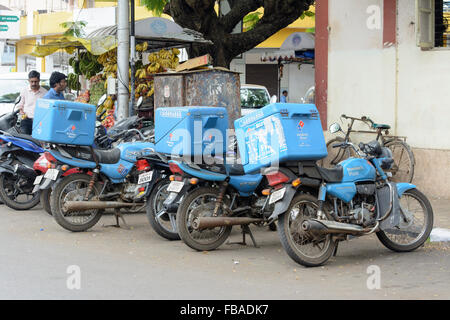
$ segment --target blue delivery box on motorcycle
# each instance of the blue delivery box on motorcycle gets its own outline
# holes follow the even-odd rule
[[[190,156],[212,156],[225,153],[226,135],[228,127],[228,118],[226,109],[222,107],[189,106],[191,107],[161,107],[156,109],[155,114],[155,151],[166,154],[183,157]]]
[[[245,173],[253,173],[260,169],[290,161],[311,160],[316,160],[321,159],[327,156],[327,150],[320,119],[318,111],[315,105],[311,104],[275,103],[266,106],[243,117],[238,119],[234,122],[241,160]]]
[[[78,145],[83,145],[88,146],[93,144],[95,133],[96,109],[94,105],[62,100],[38,99],[36,104],[33,123],[32,137],[36,139],[48,142],[63,144]]]

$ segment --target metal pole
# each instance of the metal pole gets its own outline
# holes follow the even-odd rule
[[[118,22],[117,35],[118,39],[117,62],[118,68],[117,72],[118,84],[117,117],[119,121],[128,117],[129,86],[129,57],[130,53],[129,40],[129,0],[118,0]]]
[[[130,36],[131,61],[131,94],[129,106],[129,116],[134,116],[135,94],[135,74],[136,70],[135,66],[136,52],[135,46],[136,48],[135,33],[135,2],[134,0],[130,0],[131,19]]]

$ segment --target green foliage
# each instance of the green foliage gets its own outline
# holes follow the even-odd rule
[[[66,29],[66,30],[63,35],[66,36],[70,36],[81,37],[85,36],[84,28],[87,24],[87,22],[83,21],[71,22],[73,21],[68,21],[60,24],[60,26]]]
[[[141,4],[145,6],[148,10],[152,11],[155,15],[160,16],[163,12],[165,5],[171,0],[141,0]]]
[[[259,20],[262,13],[258,12],[254,12],[249,14],[244,17],[243,22],[244,29],[249,30],[253,29],[253,28]]]

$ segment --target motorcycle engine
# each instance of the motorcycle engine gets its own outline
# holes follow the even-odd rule
[[[353,223],[355,223],[359,225],[366,226],[370,225],[373,221],[375,217],[375,212],[373,209],[371,212],[372,206],[363,202],[360,207],[356,208],[355,209],[351,211],[352,219],[351,219]]]
[[[128,183],[124,186],[122,193],[122,199],[128,201],[132,201],[138,196],[139,192],[139,186],[138,184]]]

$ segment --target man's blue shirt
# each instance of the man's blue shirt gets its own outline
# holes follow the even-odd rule
[[[287,103],[286,95],[285,97],[283,94],[280,98],[280,102],[283,103]]]
[[[65,100],[64,96],[62,92],[58,94],[54,88],[52,88],[44,95],[43,99],[63,100]]]

